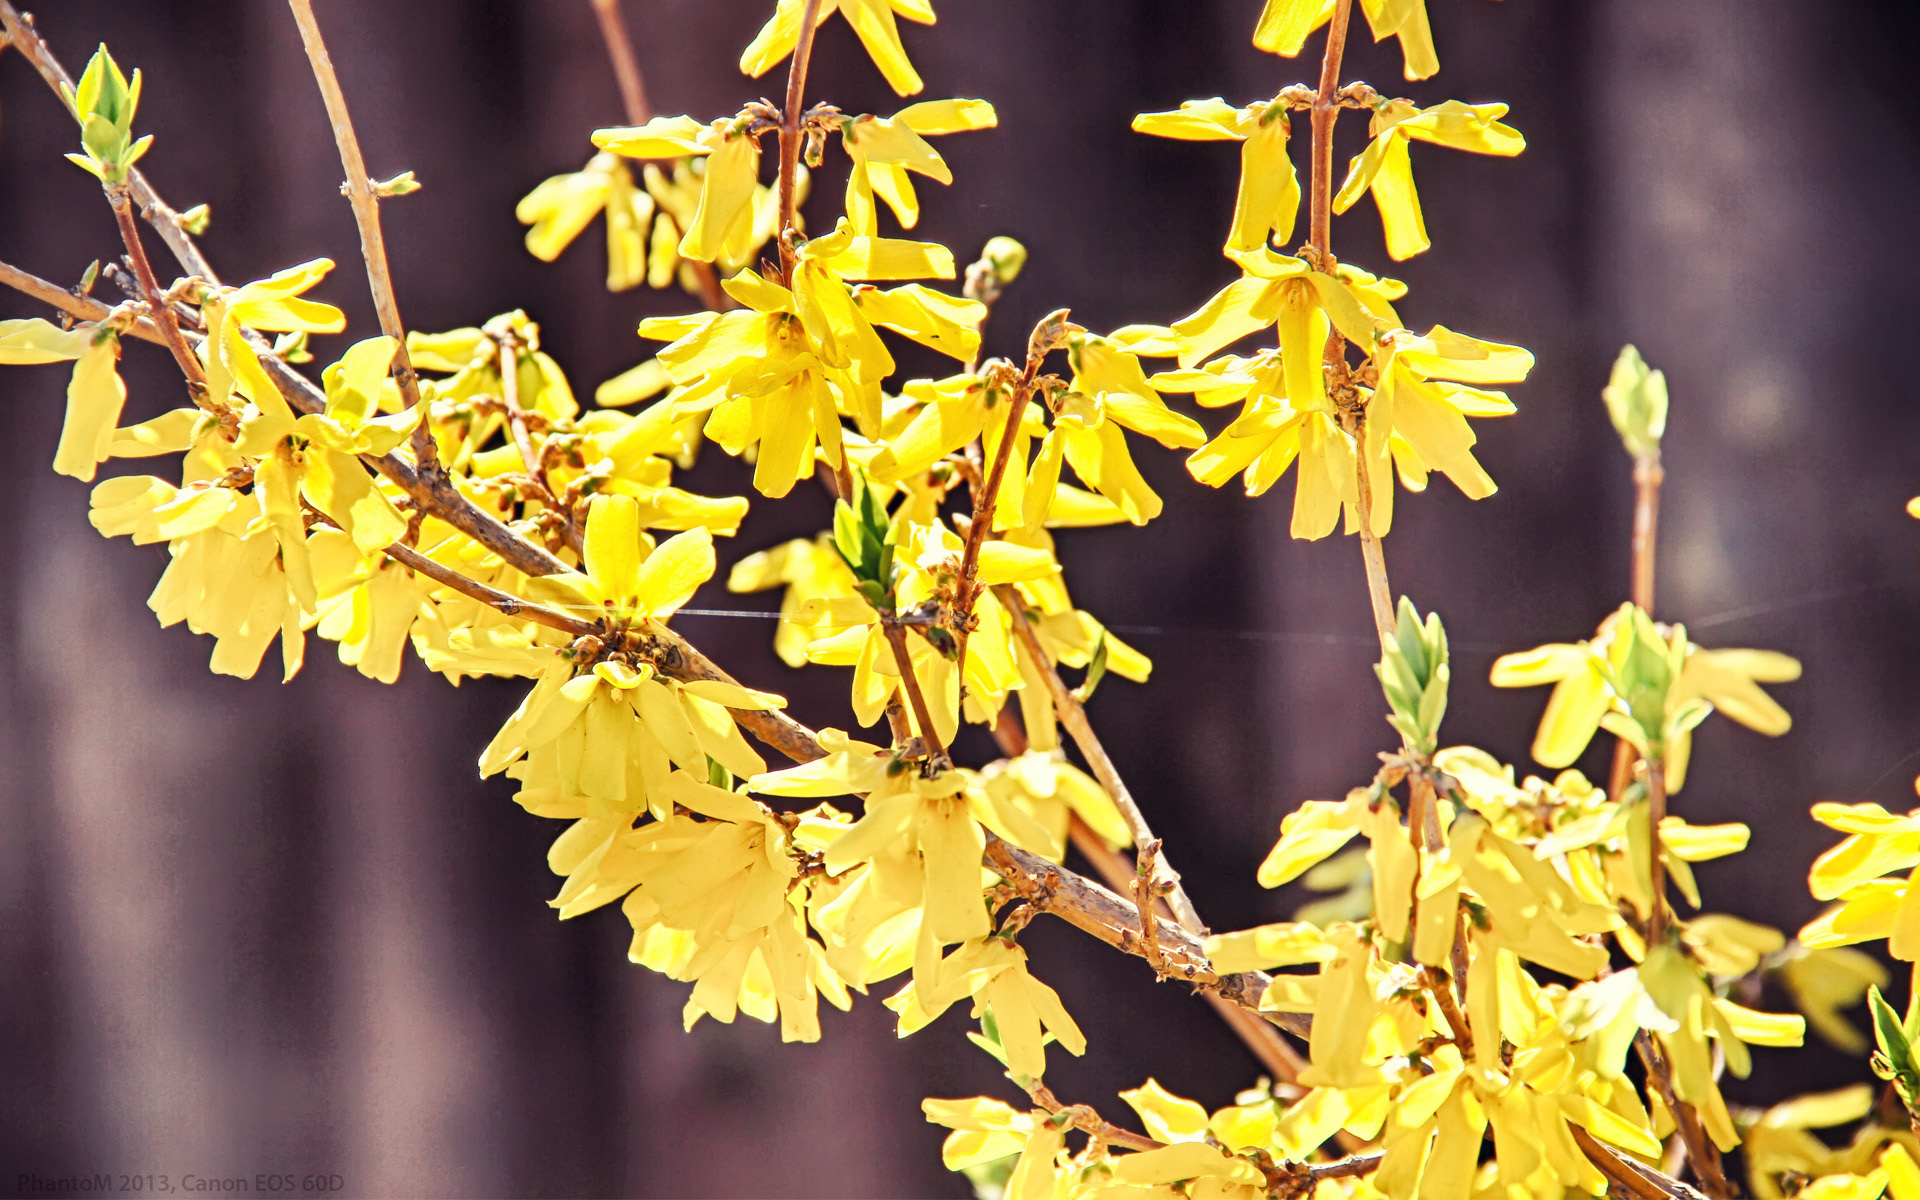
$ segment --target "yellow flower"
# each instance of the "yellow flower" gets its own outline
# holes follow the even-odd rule
[[[624,291],[637,286],[649,276],[649,248],[647,232],[657,204],[651,194],[636,187],[630,170],[615,154],[604,152],[595,155],[581,171],[553,176],[541,183],[515,206],[516,219],[531,227],[526,236],[526,249],[541,261],[552,262],[603,210],[607,215],[608,268],[606,285],[609,291]]]
[[[259,488],[249,495],[213,482],[178,489],[154,477],[130,476],[105,480],[92,493],[92,523],[105,536],[132,535],[137,542],[168,541],[171,560],[148,602],[164,628],[184,621],[192,631],[217,638],[210,666],[215,673],[251,678],[276,635],[282,640],[283,677],[290,680],[303,662],[305,609],[290,583],[279,539],[264,510]]]
[[[1367,404],[1365,427],[1375,535],[1384,536],[1391,527],[1394,496],[1389,457],[1404,486],[1415,492],[1424,490],[1430,469],[1444,473],[1471,499],[1482,499],[1496,491],[1495,484],[1471,453],[1477,439],[1465,418],[1510,415],[1515,407],[1503,392],[1481,390],[1466,384],[1522,381],[1532,369],[1533,356],[1523,348],[1479,340],[1435,325],[1424,337],[1401,330],[1382,339],[1386,350],[1378,367],[1379,382]]]
[[[1009,1200],[1048,1200],[1055,1195],[1055,1158],[1064,1148],[1065,1132],[1044,1111],[1020,1112],[999,1101],[981,1097],[964,1100],[924,1099],[922,1107],[928,1121],[953,1130],[943,1142],[942,1159],[948,1170],[959,1171],[1019,1156],[1008,1178],[1004,1195]]]
[[[1408,143],[1416,139],[1476,153],[1511,156],[1524,150],[1524,137],[1499,120],[1508,110],[1504,103],[1469,105],[1453,100],[1421,111],[1402,101],[1387,101],[1377,106],[1370,125],[1371,145],[1351,161],[1348,176],[1332,203],[1335,213],[1345,213],[1364,191],[1371,191],[1382,218],[1388,252],[1398,262],[1425,251],[1430,245],[1411,171]]]
[[[1406,79],[1413,80],[1428,78],[1439,70],[1424,0],[1359,0],[1377,42],[1391,35],[1400,39]],[[1267,0],[1253,38],[1254,46],[1289,58],[1298,54],[1311,33],[1330,19],[1336,0]]]
[[[847,119],[840,128],[841,143],[851,162],[845,204],[846,216],[858,234],[876,234],[875,196],[885,201],[904,228],[917,225],[920,205],[908,172],[917,173],[947,185],[953,181],[951,171],[924,137],[993,127],[998,121],[992,105],[983,100],[954,100],[916,103],[888,118],[864,114]]]
[[[1913,878],[1881,878],[1892,872],[1905,872],[1920,865],[1920,812],[1894,816],[1879,805],[1822,803],[1812,807],[1814,820],[1850,835],[1816,859],[1808,877],[1814,898],[1842,902],[1807,925],[1800,933],[1800,942],[1812,950],[1886,938],[1890,955],[1905,961],[1920,960],[1920,890],[1913,887]]]
[[[259,411],[243,422],[234,449],[254,461],[254,488],[281,540],[283,559],[290,582],[308,612],[317,608],[312,571],[307,559],[303,499],[335,522],[363,553],[376,552],[404,535],[408,523],[374,481],[358,456],[387,454],[405,440],[421,416],[417,410],[376,418],[378,397],[397,343],[384,335],[358,343],[324,373],[329,402],[325,412],[294,417],[289,409]]]
[[[983,936],[970,940],[949,956],[916,963],[915,980],[884,1002],[899,1014],[902,1037],[924,1027],[957,1001],[970,995],[975,999],[975,1014],[992,1016],[994,1039],[981,1042],[1005,1062],[1011,1077],[1039,1080],[1045,1071],[1044,1040],[1049,1034],[1072,1055],[1084,1055],[1087,1040],[1060,1003],[1057,992],[1029,974],[1025,950],[1005,938]]]
[[[817,797],[865,793],[865,815],[827,848],[823,862],[832,876],[877,860],[902,862],[909,874],[904,883],[925,913],[921,930],[939,944],[952,944],[986,936],[992,930],[983,893],[983,823],[1017,845],[1036,850],[1045,848],[1046,832],[1017,807],[1002,802],[978,786],[977,776],[969,771],[948,768],[928,777],[912,769],[891,769],[894,760],[879,748],[836,735],[829,758],[778,771],[759,774],[748,780],[749,790],[763,795]]]
[[[1139,433],[1171,448],[1193,448],[1205,441],[1204,430],[1192,419],[1171,410],[1148,382],[1136,354],[1114,340],[1080,332],[1073,335],[1068,347],[1074,375],[1069,391],[1050,398],[1055,419],[1032,464],[1023,497],[1024,523],[1028,529],[1038,529],[1048,517],[1058,489],[1060,467],[1065,461],[1092,490],[1112,502],[1130,522],[1141,526],[1161,513],[1163,505],[1134,465],[1123,430]]]
[[[1556,684],[1532,746],[1533,757],[1546,767],[1567,767],[1581,754],[1610,713],[1624,715],[1627,708],[1615,689],[1612,673],[1619,671],[1632,642],[1629,605],[1608,616],[1591,642],[1545,645],[1530,651],[1502,656],[1492,667],[1491,683],[1502,688]],[[1800,677],[1800,663],[1787,655],[1762,650],[1706,650],[1684,639],[1684,628],[1676,627],[1682,657],[1678,680],[1667,697],[1670,714],[1690,703],[1704,701],[1739,723],[1768,736],[1780,736],[1791,728],[1791,717],[1757,685],[1761,683],[1788,682]],[[1681,790],[1690,756],[1690,730],[1680,730],[1667,748],[1669,791]]]
[[[591,137],[595,147],[630,159],[673,159],[688,156],[705,157],[705,168],[698,206],[677,249],[686,258],[712,262],[724,258],[739,258],[756,233],[755,202],[762,152],[758,135],[752,132],[752,120],[744,116],[720,118],[705,126],[689,116],[655,117],[643,126],[597,129]]]
[[[206,364],[210,406],[216,410],[226,406],[235,387],[263,412],[291,416],[290,408],[259,362],[257,352],[242,331],[337,333],[345,328],[345,316],[338,308],[302,298],[302,294],[318,284],[335,264],[324,257],[279,272],[268,278],[233,289],[216,289],[205,297],[201,309],[207,335],[199,350]]]
[[[816,443],[830,466],[841,464],[841,414],[851,415],[868,434],[880,433],[880,382],[894,370],[894,361],[875,331],[875,325],[891,328],[948,353],[968,354],[966,341],[952,339],[954,313],[980,310],[973,302],[956,302],[921,288],[856,296],[845,281],[952,277],[952,254],[933,244],[857,236],[846,222],[833,234],[812,240],[801,250],[791,290],[746,270],[724,285],[746,307],[729,313],[650,319],[640,326],[641,335],[671,342],[658,356],[681,389],[674,397],[675,413],[710,410],[706,434],[735,456],[758,443],[754,486],[767,496],[779,498],[812,472]]]
[[[816,21],[823,24],[834,11],[841,11],[890,85],[900,95],[917,94],[924,85],[908,59],[895,22],[896,15],[926,25],[936,21],[930,0],[821,0]],[[807,0],[780,0],[774,17],[763,27],[741,57],[740,68],[747,76],[759,78],[795,51]]]
[[[1302,197],[1296,171],[1287,151],[1291,123],[1283,101],[1257,102],[1236,110],[1218,98],[1185,102],[1175,111],[1140,114],[1131,125],[1136,132],[1184,140],[1237,140],[1242,142],[1240,177],[1231,232],[1224,247],[1228,250],[1254,251],[1271,242],[1277,246],[1291,239]]]

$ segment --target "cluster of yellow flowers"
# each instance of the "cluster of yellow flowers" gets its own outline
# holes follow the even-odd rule
[[[1665,809],[1688,775],[1693,729],[1714,711],[1775,737],[1791,718],[1759,685],[1796,679],[1800,664],[1772,651],[1704,649],[1633,603],[1608,616],[1591,639],[1500,658],[1495,686],[1555,685],[1532,750],[1551,781],[1439,739],[1452,676],[1439,618],[1385,609],[1384,566],[1368,559],[1384,649],[1377,671],[1400,744],[1368,786],[1293,810],[1256,876],[1268,888],[1331,871],[1351,893],[1298,919],[1218,935],[1153,916],[1156,897],[1186,903],[1080,708],[1107,672],[1144,683],[1153,664],[1070,598],[1052,530],[1151,521],[1164,507],[1133,460],[1142,439],[1185,451],[1195,479],[1263,494],[1295,463],[1294,536],[1358,533],[1373,552],[1392,524],[1394,475],[1414,493],[1438,470],[1474,499],[1493,493],[1468,421],[1515,410],[1497,386],[1526,379],[1527,350],[1400,320],[1406,284],[1333,259],[1324,222],[1371,194],[1396,261],[1430,248],[1409,162],[1413,141],[1503,156],[1523,149],[1500,104],[1419,106],[1336,80],[1351,0],[1267,0],[1253,43],[1287,57],[1327,25],[1330,91],[1297,85],[1241,108],[1213,98],[1136,118],[1144,134],[1241,143],[1241,176],[1223,252],[1238,275],[1187,318],[1094,333],[1056,312],[1033,331],[1024,361],[980,360],[992,300],[1020,273],[1024,248],[995,238],[954,295],[951,249],[882,232],[881,207],[905,230],[921,216],[913,177],[953,181],[929,138],[993,127],[985,100],[923,100],[886,117],[754,104],[710,122],[678,115],[596,132],[587,168],[542,182],[518,207],[532,253],[549,261],[605,212],[611,289],[678,283],[714,308],[640,324],[658,355],[600,386],[586,409],[524,312],[466,329],[358,340],[312,384],[292,371],[310,337],[344,331],[341,310],[307,297],[333,265],[321,259],[236,288],[202,277],[78,321],[0,320],[0,364],[74,363],[55,470],[89,481],[111,459],[182,455],[178,479],[116,474],[93,489],[93,524],[171,555],[150,604],[163,623],[214,635],[214,671],[251,677],[276,638],[290,679],[315,631],[366,677],[392,683],[409,647],[432,672],[533,681],[479,760],[532,813],[570,822],[548,851],[562,918],[621,903],[636,962],[691,986],[684,1019],[777,1021],[786,1040],[820,1038],[819,1006],[905,976],[886,1001],[906,1035],[969,999],[982,1045],[1031,1100],[927,1100],[950,1166],[1012,1200],[1105,1196],[1423,1198],[1689,1195],[1669,1173],[1681,1161],[1715,1195],[1731,1194],[1719,1156],[1738,1150],[1758,1196],[1920,1200],[1920,1143],[1861,1087],[1751,1111],[1727,1103],[1721,1078],[1750,1074],[1753,1046],[1799,1046],[1807,1028],[1856,1053],[1867,1041],[1840,1013],[1868,998],[1880,1072],[1906,1110],[1920,1113],[1920,1008],[1899,1016],[1878,994],[1887,973],[1848,944],[1885,938],[1895,959],[1920,961],[1920,815],[1824,804],[1814,816],[1850,837],[1814,865],[1814,895],[1840,903],[1795,938],[1724,913],[1674,914],[1670,892],[1702,905],[1691,865],[1745,849],[1746,825],[1694,826]],[[1213,1111],[1149,1081],[1123,1095],[1144,1134],[1057,1099],[1043,1082],[1048,1042],[1080,1055],[1087,1040],[1019,943],[1026,922],[1072,893],[1084,928],[1214,991],[1251,980],[1250,1009],[1307,1037],[1306,1060]],[[725,581],[735,593],[784,588],[775,649],[787,664],[850,667],[852,719],[886,742],[791,723],[782,698],[726,678],[668,625],[717,571],[713,538],[737,533],[750,503],[673,486],[706,440],[752,465],[753,489],[776,500],[818,474],[838,495],[833,529],[745,556]],[[740,62],[755,77],[812,44],[807,24],[841,13],[900,96],[922,90],[895,21],[934,22],[928,0],[783,0]],[[124,207],[139,89],[101,49],[75,92],[88,168]],[[1294,113],[1311,112],[1322,148],[1342,107],[1369,113],[1369,140],[1338,189],[1316,160],[1314,230],[1290,250],[1304,195],[1288,148]],[[191,404],[124,428],[117,360],[127,337],[167,343],[181,361]],[[1629,351],[1606,397],[1635,459],[1657,465],[1666,384]],[[1438,70],[1424,0],[1361,0],[1374,37],[1399,39],[1409,80]],[[834,133],[850,167],[841,218],[810,239],[795,210]],[[1132,907],[1060,868],[1070,844],[1109,864],[1142,843]],[[890,335],[953,359],[951,375],[899,380]],[[1003,755],[971,769],[948,751],[965,722],[989,726]],[[1604,788],[1571,767],[1603,728],[1623,747]],[[1239,412],[1213,435],[1167,400]],[[1768,980],[1790,993],[1806,1016],[1752,1008]],[[742,727],[798,762],[771,770]],[[782,163],[768,183],[761,139],[778,134]],[[1839,1150],[1807,1131],[1862,1124]],[[1067,761],[1064,724],[1095,774]]]

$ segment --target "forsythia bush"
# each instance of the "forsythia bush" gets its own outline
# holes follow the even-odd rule
[[[1877,991],[1889,975],[1857,942],[1920,961],[1920,818],[1866,805],[1817,804],[1812,815],[1846,837],[1813,865],[1812,893],[1837,905],[1794,938],[1732,915],[1703,911],[1690,864],[1742,851],[1746,825],[1694,826],[1669,810],[1691,771],[1691,730],[1714,713],[1774,737],[1791,721],[1762,685],[1794,680],[1799,664],[1770,651],[1704,648],[1653,616],[1652,550],[1667,396],[1663,378],[1626,350],[1603,394],[1638,482],[1634,594],[1588,638],[1501,657],[1494,685],[1553,685],[1532,751],[1543,777],[1442,739],[1451,668],[1440,618],[1390,598],[1382,549],[1398,489],[1421,493],[1437,471],[1472,498],[1493,492],[1470,421],[1507,415],[1533,356],[1438,325],[1416,334],[1395,311],[1406,285],[1334,257],[1329,223],[1370,195],[1396,261],[1430,248],[1411,167],[1415,143],[1502,157],[1524,148],[1502,104],[1416,104],[1339,77],[1352,0],[1266,0],[1253,44],[1292,58],[1324,29],[1319,78],[1238,107],[1214,97],[1135,119],[1143,135],[1235,143],[1242,167],[1234,211],[1221,221],[1229,281],[1195,313],[1095,332],[1057,311],[1033,330],[1023,361],[980,360],[981,330],[1027,251],[998,237],[963,274],[948,247],[903,236],[919,219],[916,179],[953,182],[934,140],[995,124],[988,100],[943,98],[858,116],[803,96],[815,27],[839,13],[901,96],[922,91],[896,22],[934,23],[930,0],[783,0],[740,59],[749,77],[791,62],[783,107],[758,102],[714,119],[648,115],[612,5],[601,3],[632,124],[594,132],[587,166],[539,185],[518,207],[531,253],[549,261],[604,215],[610,289],[680,287],[704,309],[639,325],[655,355],[581,400],[522,312],[432,334],[402,326],[380,234],[379,204],[416,184],[369,180],[308,0],[290,0],[340,147],[382,327],[309,378],[310,338],[344,331],[343,313],[313,296],[334,265],[318,259],[236,287],[220,280],[197,248],[208,214],[169,209],[134,167],[152,141],[133,132],[142,87],[102,48],[73,84],[28,21],[0,0],[12,46],[54,84],[81,127],[75,163],[99,178],[124,238],[126,302],[111,306],[0,263],[0,280],[60,313],[0,322],[0,364],[73,363],[55,470],[87,481],[110,458],[171,458],[164,475],[114,475],[93,490],[94,527],[169,551],[152,609],[214,639],[213,671],[251,677],[274,644],[291,679],[315,633],[368,678],[392,683],[410,649],[429,672],[526,679],[525,700],[478,757],[532,813],[569,822],[548,851],[563,918],[617,903],[633,928],[631,960],[691,986],[684,1019],[777,1021],[788,1040],[820,1038],[819,999],[844,1009],[876,985],[906,1034],[963,1005],[1020,1098],[927,1099],[926,1118],[951,1129],[944,1158],[986,1197],[1423,1197],[1698,1196],[1919,1199],[1920,1010],[1896,1011]],[[1091,727],[1084,704],[1107,674],[1145,683],[1152,664],[1077,605],[1054,554],[1055,530],[1153,520],[1164,506],[1134,464],[1154,445],[1185,452],[1194,479],[1260,496],[1293,470],[1292,534],[1359,540],[1382,649],[1377,671],[1397,744],[1344,800],[1300,804],[1256,872],[1269,888],[1310,874],[1346,894],[1280,924],[1210,936]],[[1020,939],[1038,915],[1052,914],[1208,995],[1270,1072],[1217,1112],[1146,1081],[1123,1095],[1133,1128],[1045,1085],[1049,1053],[1084,1053],[1086,1040]],[[762,498],[823,485],[839,497],[832,529],[746,557],[727,580],[734,591],[785,590],[776,648],[786,663],[848,668],[856,731],[802,727],[776,696],[735,681],[670,628],[750,504],[674,486],[706,440],[745,463]],[[1727,1104],[1721,1079],[1749,1073],[1752,1046],[1800,1046],[1807,1027],[1848,1052],[1870,1047],[1841,1011],[1867,999],[1882,1080],[1753,1111]],[[125,428],[117,363],[129,339],[164,346],[183,373],[185,404]],[[1438,71],[1424,0],[1360,0],[1374,38],[1397,37],[1409,81]],[[836,145],[851,167],[839,217],[803,227],[807,175]],[[1336,187],[1330,135],[1344,110],[1365,115],[1370,140]],[[897,379],[895,336],[953,360],[943,379]],[[1003,756],[965,765],[948,751],[963,721],[989,726]],[[1593,781],[1570,766],[1603,729],[1618,745],[1610,778]],[[186,272],[165,283],[142,247],[145,217]],[[1805,1016],[1753,1007],[1773,982]],[[1061,865],[1071,844],[1113,890]],[[1234,410],[1211,435],[1186,408]]]

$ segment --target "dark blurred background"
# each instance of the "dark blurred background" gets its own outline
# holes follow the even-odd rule
[[[917,1109],[922,1095],[1013,1094],[950,1017],[903,1043],[874,996],[802,1047],[753,1022],[679,1030],[685,987],[627,964],[618,910],[558,923],[543,854],[560,826],[525,815],[473,763],[523,684],[446,685],[413,664],[391,689],[360,679],[317,642],[292,685],[209,676],[209,641],[157,626],[144,605],[165,555],[91,532],[83,484],[51,474],[65,372],[6,370],[0,544],[0,1032],[0,1194],[26,1173],[340,1173],[352,1195],[966,1195]],[[1695,821],[1753,821],[1752,851],[1699,872],[1721,907],[1793,928],[1813,914],[1803,873],[1830,836],[1805,816],[1813,800],[1870,798],[1905,809],[1920,740],[1914,525],[1901,506],[1920,486],[1911,348],[1916,115],[1904,96],[1920,11],[1905,0],[1430,0],[1443,73],[1404,85],[1395,51],[1357,39],[1348,74],[1420,101],[1505,99],[1531,146],[1517,161],[1414,150],[1434,251],[1393,271],[1412,285],[1403,316],[1529,347],[1540,360],[1512,418],[1477,425],[1498,495],[1471,505],[1445,482],[1401,502],[1387,552],[1395,586],[1445,615],[1457,654],[1448,732],[1522,764],[1545,692],[1497,693],[1483,682],[1496,652],[1584,636],[1626,591],[1630,480],[1597,395],[1618,345],[1632,339],[1673,386],[1658,607],[1707,644],[1777,647],[1805,660],[1806,679],[1776,690],[1798,723],[1778,742],[1711,721],[1677,808]],[[1293,805],[1365,782],[1387,746],[1357,546],[1286,537],[1292,478],[1258,502],[1192,485],[1174,452],[1139,452],[1168,512],[1151,526],[1061,535],[1077,598],[1156,658],[1152,685],[1106,684],[1093,714],[1204,913],[1220,929],[1285,918],[1302,897],[1258,890],[1252,869]],[[1220,255],[1239,158],[1232,148],[1131,135],[1132,114],[1219,93],[1241,104],[1313,72],[1250,48],[1258,0],[944,0],[937,28],[904,27],[930,96],[986,96],[1000,108],[998,130],[941,140],[957,185],[926,187],[922,232],[968,258],[994,233],[1026,240],[1032,264],[995,311],[989,349],[1010,352],[1038,316],[1061,305],[1094,329],[1182,317],[1234,275]],[[599,226],[550,267],[523,252],[513,202],[543,178],[586,161],[588,131],[622,116],[588,0],[326,0],[318,6],[376,178],[415,169],[426,190],[384,209],[401,306],[410,327],[441,330],[524,306],[581,391],[644,357],[637,319],[691,308],[677,293],[605,294]],[[320,294],[374,328],[334,147],[287,11],[263,0],[54,0],[40,29],[76,73],[97,41],[145,71],[149,177],[176,206],[211,203],[210,259],[234,283],[322,254],[342,264]],[[1258,1066],[1204,1006],[1103,946],[1042,921],[1028,943],[1093,1042],[1085,1060],[1056,1056],[1056,1090],[1104,1106],[1148,1074],[1215,1107],[1253,1079]],[[19,54],[0,54],[0,258],[65,282],[117,244],[93,181],[60,160],[75,132]],[[765,0],[626,0],[655,108],[709,119],[783,85],[740,78],[733,60],[772,6]],[[812,725],[846,723],[843,675],[781,667],[765,622],[686,617],[684,631],[749,682],[787,692]],[[884,114],[900,107],[837,18],[822,33],[810,95]],[[1863,1063],[1764,1052],[1746,1101],[1864,1076]],[[726,559],[821,526],[825,499],[756,507]],[[164,354],[129,353],[132,419],[178,402]],[[1342,257],[1391,270],[1366,201],[1334,233]],[[711,451],[689,486],[743,493],[748,472]],[[811,212],[831,223],[842,177],[828,168]],[[1361,144],[1363,121],[1341,122],[1340,162]],[[696,603],[741,607],[715,585]]]

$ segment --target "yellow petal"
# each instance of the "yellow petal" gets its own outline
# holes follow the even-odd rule
[[[583,544],[586,572],[605,601],[620,606],[630,604],[638,589],[641,568],[638,505],[629,495],[598,495],[590,502]]]
[[[690,600],[697,589],[711,577],[716,567],[711,530],[701,527],[680,533],[664,542],[640,565],[635,593],[638,608],[657,619],[665,619]]]
[[[93,480],[97,466],[109,458],[118,422],[127,392],[116,370],[120,339],[110,333],[101,333],[77,360],[68,387],[66,412],[53,466],[56,472],[86,481]]]

